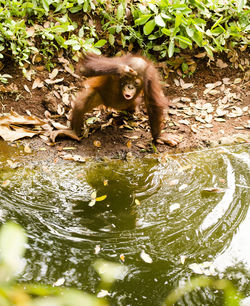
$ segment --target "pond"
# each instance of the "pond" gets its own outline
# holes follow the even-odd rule
[[[250,146],[246,144],[205,150],[183,154],[161,156],[157,157],[149,156],[142,159],[132,159],[128,161],[112,160],[97,162],[77,163],[73,162],[65,163],[27,162],[11,168],[5,161],[18,159],[18,150],[0,143],[0,220],[2,224],[9,220],[13,220],[23,226],[28,234],[28,243],[25,255],[27,263],[24,273],[19,280],[23,282],[35,282],[52,284],[62,277],[65,281],[64,286],[75,287],[94,294],[98,293],[99,278],[92,265],[95,260],[100,258],[125,265],[128,272],[113,284],[108,300],[111,305],[161,305],[172,289],[179,286],[192,277],[203,274],[232,280],[236,287],[246,295],[250,292],[250,245],[249,241],[250,223]],[[222,305],[223,297],[219,291],[203,288],[186,295],[179,301],[179,305]]]

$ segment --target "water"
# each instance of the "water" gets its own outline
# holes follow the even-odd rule
[[[205,269],[203,273],[233,280],[236,287],[246,295],[250,292],[250,245],[249,241],[250,221],[249,201],[250,197],[250,145],[240,145],[158,158],[149,157],[139,160],[123,161],[89,162],[85,164],[69,163],[50,164],[44,163],[22,164],[14,170],[6,166],[6,159],[16,160],[16,149],[1,145],[0,202],[0,220],[2,224],[9,220],[14,220],[23,226],[27,232],[29,240],[25,257],[27,262],[26,269],[20,280],[52,284],[61,277],[65,279],[65,286],[73,286],[96,295],[100,279],[91,265],[98,258],[121,263],[120,255],[124,256],[124,263],[128,268],[127,274],[113,285],[109,301],[111,305],[161,305],[171,290],[190,278],[198,275],[190,268],[192,264],[210,263],[211,267]],[[178,305],[222,305],[222,294],[208,289],[202,289],[185,296]],[[95,190],[97,197],[107,195],[106,199],[90,207],[91,195]],[[140,255],[143,250],[154,261],[150,264],[145,262]],[[5,188],[1,185],[8,180],[9,184]]]

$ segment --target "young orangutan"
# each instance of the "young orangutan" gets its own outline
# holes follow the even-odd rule
[[[180,141],[179,137],[173,134],[161,134],[164,110],[168,107],[169,101],[167,97],[163,94],[158,73],[153,64],[148,60],[142,57],[129,54],[119,57],[109,58],[92,54],[88,54],[78,66],[78,70],[83,76],[88,77],[83,83],[83,87],[78,93],[74,102],[72,112],[71,129],[67,130],[60,130],[53,132],[51,137],[53,141],[60,134],[67,135],[75,139],[79,140],[83,123],[83,115],[99,105],[103,105],[120,110],[135,111],[138,102],[137,98],[142,91],[149,119],[153,140],[159,143],[166,143],[172,146],[177,145]]]

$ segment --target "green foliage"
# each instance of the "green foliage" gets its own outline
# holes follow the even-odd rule
[[[207,287],[208,287],[215,290],[220,290],[224,292],[224,305],[229,306],[240,306],[242,298],[242,296],[234,287],[232,283],[228,280],[215,280],[211,278],[205,277],[200,277],[192,279],[183,286],[177,288],[173,291],[169,295],[166,300],[165,303],[166,306],[171,306],[175,304],[178,300],[186,294],[198,288]]]
[[[137,28],[144,37],[144,43],[147,39],[147,48],[160,53],[160,57],[172,57],[174,53],[179,53],[181,49],[192,49],[195,45],[205,49],[209,57],[213,59],[213,53],[226,50],[231,42],[235,44],[247,44],[247,33],[249,33],[249,15],[250,11],[246,4],[246,1],[241,1],[239,6],[237,1],[230,0],[225,3],[217,1],[208,1],[184,0],[174,1],[172,5],[167,1],[151,1],[146,5],[139,4],[134,6],[132,11],[135,24],[135,28]],[[154,40],[154,44],[150,43]]]
[[[32,56],[39,53],[43,55],[44,61],[50,62],[50,59],[56,56],[58,50],[63,49],[73,53],[79,50],[87,52],[92,52],[100,54],[100,49],[107,41],[103,39],[99,40],[97,35],[91,27],[85,26],[79,27],[77,23],[71,21],[69,14],[81,11],[88,12],[95,10],[95,5],[96,1],[88,0],[50,1],[52,0],[19,0],[21,1],[0,0],[0,60],[5,54],[10,52],[14,59],[22,66],[26,62],[30,63]],[[85,30],[85,38],[83,35]]]
[[[179,0],[172,2],[166,0],[136,1],[114,0],[107,3],[103,0],[59,0],[55,1],[49,0],[0,0],[0,60],[6,53],[10,53],[20,66],[31,62],[33,56],[40,53],[48,68],[52,66],[51,59],[57,56],[59,50],[64,50],[65,54],[73,56],[79,51],[101,53],[100,49],[108,42],[115,52],[121,47],[128,51],[142,49],[144,53],[152,54],[160,58],[171,57],[183,50],[199,47],[204,49],[209,57],[213,58],[215,52],[221,52],[237,46],[246,46],[249,42],[249,23],[250,10],[246,0],[229,0],[225,1],[215,0]],[[82,12],[82,20],[78,18],[78,22],[72,21],[74,13]],[[101,21],[96,31],[96,20]]]
[[[42,285],[28,284],[21,285],[15,284],[15,279],[23,270],[25,263],[23,256],[25,249],[25,245],[27,241],[26,235],[24,231],[19,225],[12,223],[7,223],[1,228],[0,235],[0,306],[9,306],[13,305],[20,306],[66,306],[76,306],[80,305],[93,306],[104,306],[108,304],[105,301],[94,296],[75,289],[60,288]],[[114,264],[103,261],[95,263],[98,270],[105,270],[106,278],[102,280],[105,287],[106,281],[110,286],[116,278],[116,274],[123,268],[118,264]]]

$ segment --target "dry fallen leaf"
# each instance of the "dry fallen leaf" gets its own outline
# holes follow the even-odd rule
[[[80,76],[74,73],[73,68],[71,69],[72,68],[67,65],[64,65],[64,69],[69,73],[76,78],[80,78]]]
[[[191,99],[187,97],[180,97],[180,100],[183,102],[191,102]]]
[[[172,204],[169,208],[170,213],[174,211],[175,210],[179,209],[180,208],[180,204],[179,203],[176,203]]]
[[[187,120],[185,119],[183,120],[182,120],[177,121],[181,124],[182,124],[189,126],[190,124],[191,123]]]
[[[103,195],[103,196],[96,197],[95,200],[99,202],[100,201],[102,201],[106,199],[107,197],[107,195]]]
[[[45,122],[37,117],[33,115],[31,116],[23,116],[13,111],[11,111],[10,114],[0,117],[0,125],[8,125],[12,124],[23,125],[41,125],[45,124]]]
[[[12,160],[7,160],[7,162],[8,166],[12,168],[13,169],[15,169],[19,167],[21,165],[17,162],[13,162]]]
[[[181,86],[183,90],[184,89],[187,89],[193,87],[194,84],[192,83],[186,83]]]
[[[0,125],[0,136],[6,141],[12,141],[10,142],[17,140],[21,138],[28,137],[32,137],[35,135],[39,134],[41,132],[35,131],[33,131],[19,127],[4,125]]]
[[[94,206],[96,202],[95,199],[92,199],[88,205],[89,207],[93,207]]]
[[[30,90],[28,86],[26,85],[24,85],[24,89],[29,93],[30,93]]]
[[[26,30],[27,35],[31,37],[33,36],[35,32],[35,28],[33,27],[27,27]]]
[[[132,136],[128,135],[124,135],[124,137],[128,139],[135,140],[139,139],[139,136],[135,135],[130,135]]]
[[[126,144],[127,148],[130,149],[132,148],[132,141],[130,139]]]
[[[228,67],[228,64],[224,63],[221,59],[217,59],[216,64],[216,66],[220,68],[224,68]]]
[[[29,145],[27,144],[25,144],[24,148],[24,152],[27,153],[32,153],[32,151]]]
[[[60,157],[65,160],[70,160],[78,162],[86,162],[86,159],[83,157],[79,155],[65,154],[67,155],[61,155]]]
[[[56,137],[60,135],[64,135],[72,138],[73,139],[77,140],[79,141],[80,139],[75,133],[73,130],[67,129],[69,130],[65,129],[61,129],[54,131],[50,132],[50,138],[52,142],[55,142]]]
[[[100,148],[101,146],[101,142],[99,140],[95,140],[93,143],[95,147]]]
[[[120,254],[120,258],[122,262],[125,262],[125,258],[124,254]]]
[[[232,111],[230,112],[232,113],[227,114],[227,116],[232,118],[239,117],[243,115],[243,112],[241,108],[236,106],[234,106]]]
[[[53,80],[49,79],[45,79],[45,82],[48,84],[54,84],[62,82],[64,79],[65,78],[62,78]]]
[[[225,189],[220,188],[216,187],[211,187],[209,188],[204,188],[203,191],[215,193],[221,193],[225,192]]]
[[[101,130],[102,130],[107,127],[111,125],[112,125],[113,119],[115,118],[110,118],[108,122],[104,124],[101,125]],[[99,119],[98,120],[99,122]]]
[[[188,256],[182,255],[181,254],[180,260],[183,265],[184,265],[185,261],[187,257]]]
[[[214,118],[215,121],[220,122],[225,122],[226,120],[222,118]]]
[[[135,199],[135,204],[139,206],[141,205],[140,201],[137,199]]]
[[[208,54],[205,52],[201,52],[203,53],[200,53],[194,56],[197,58],[203,58]]]
[[[73,150],[77,149],[75,148],[77,147],[63,147],[62,150],[68,151]]]
[[[42,88],[44,85],[43,81],[42,81],[38,78],[36,78],[33,83],[32,88],[33,89],[38,88]]]
[[[174,78],[174,82],[176,86],[180,86],[180,84],[179,80],[175,79]]]
[[[230,79],[231,78],[223,78],[222,80],[225,85],[227,85],[231,84]]]
[[[100,253],[101,249],[100,245],[96,245],[94,251],[95,256],[96,255]]]
[[[151,257],[143,250],[140,254],[140,256],[144,262],[148,263],[152,263],[153,261]]]
[[[192,165],[190,164],[187,165],[182,167],[181,166],[178,170],[178,172],[182,172],[188,170],[192,168]]]
[[[57,68],[54,68],[50,74],[49,73],[49,77],[51,80],[55,78],[57,75],[59,71]]]
[[[169,184],[170,186],[174,186],[178,184],[179,182],[179,180],[178,179],[174,179],[170,181]]]
[[[2,187],[6,187],[10,184],[10,180],[5,180],[4,182],[3,180]]]
[[[191,264],[188,266],[194,273],[199,274],[203,274],[208,276],[213,275],[215,274],[215,270],[212,262],[204,262],[199,264],[195,263]]]
[[[236,78],[233,83],[236,84],[237,84],[241,83],[242,79],[240,78]]]

